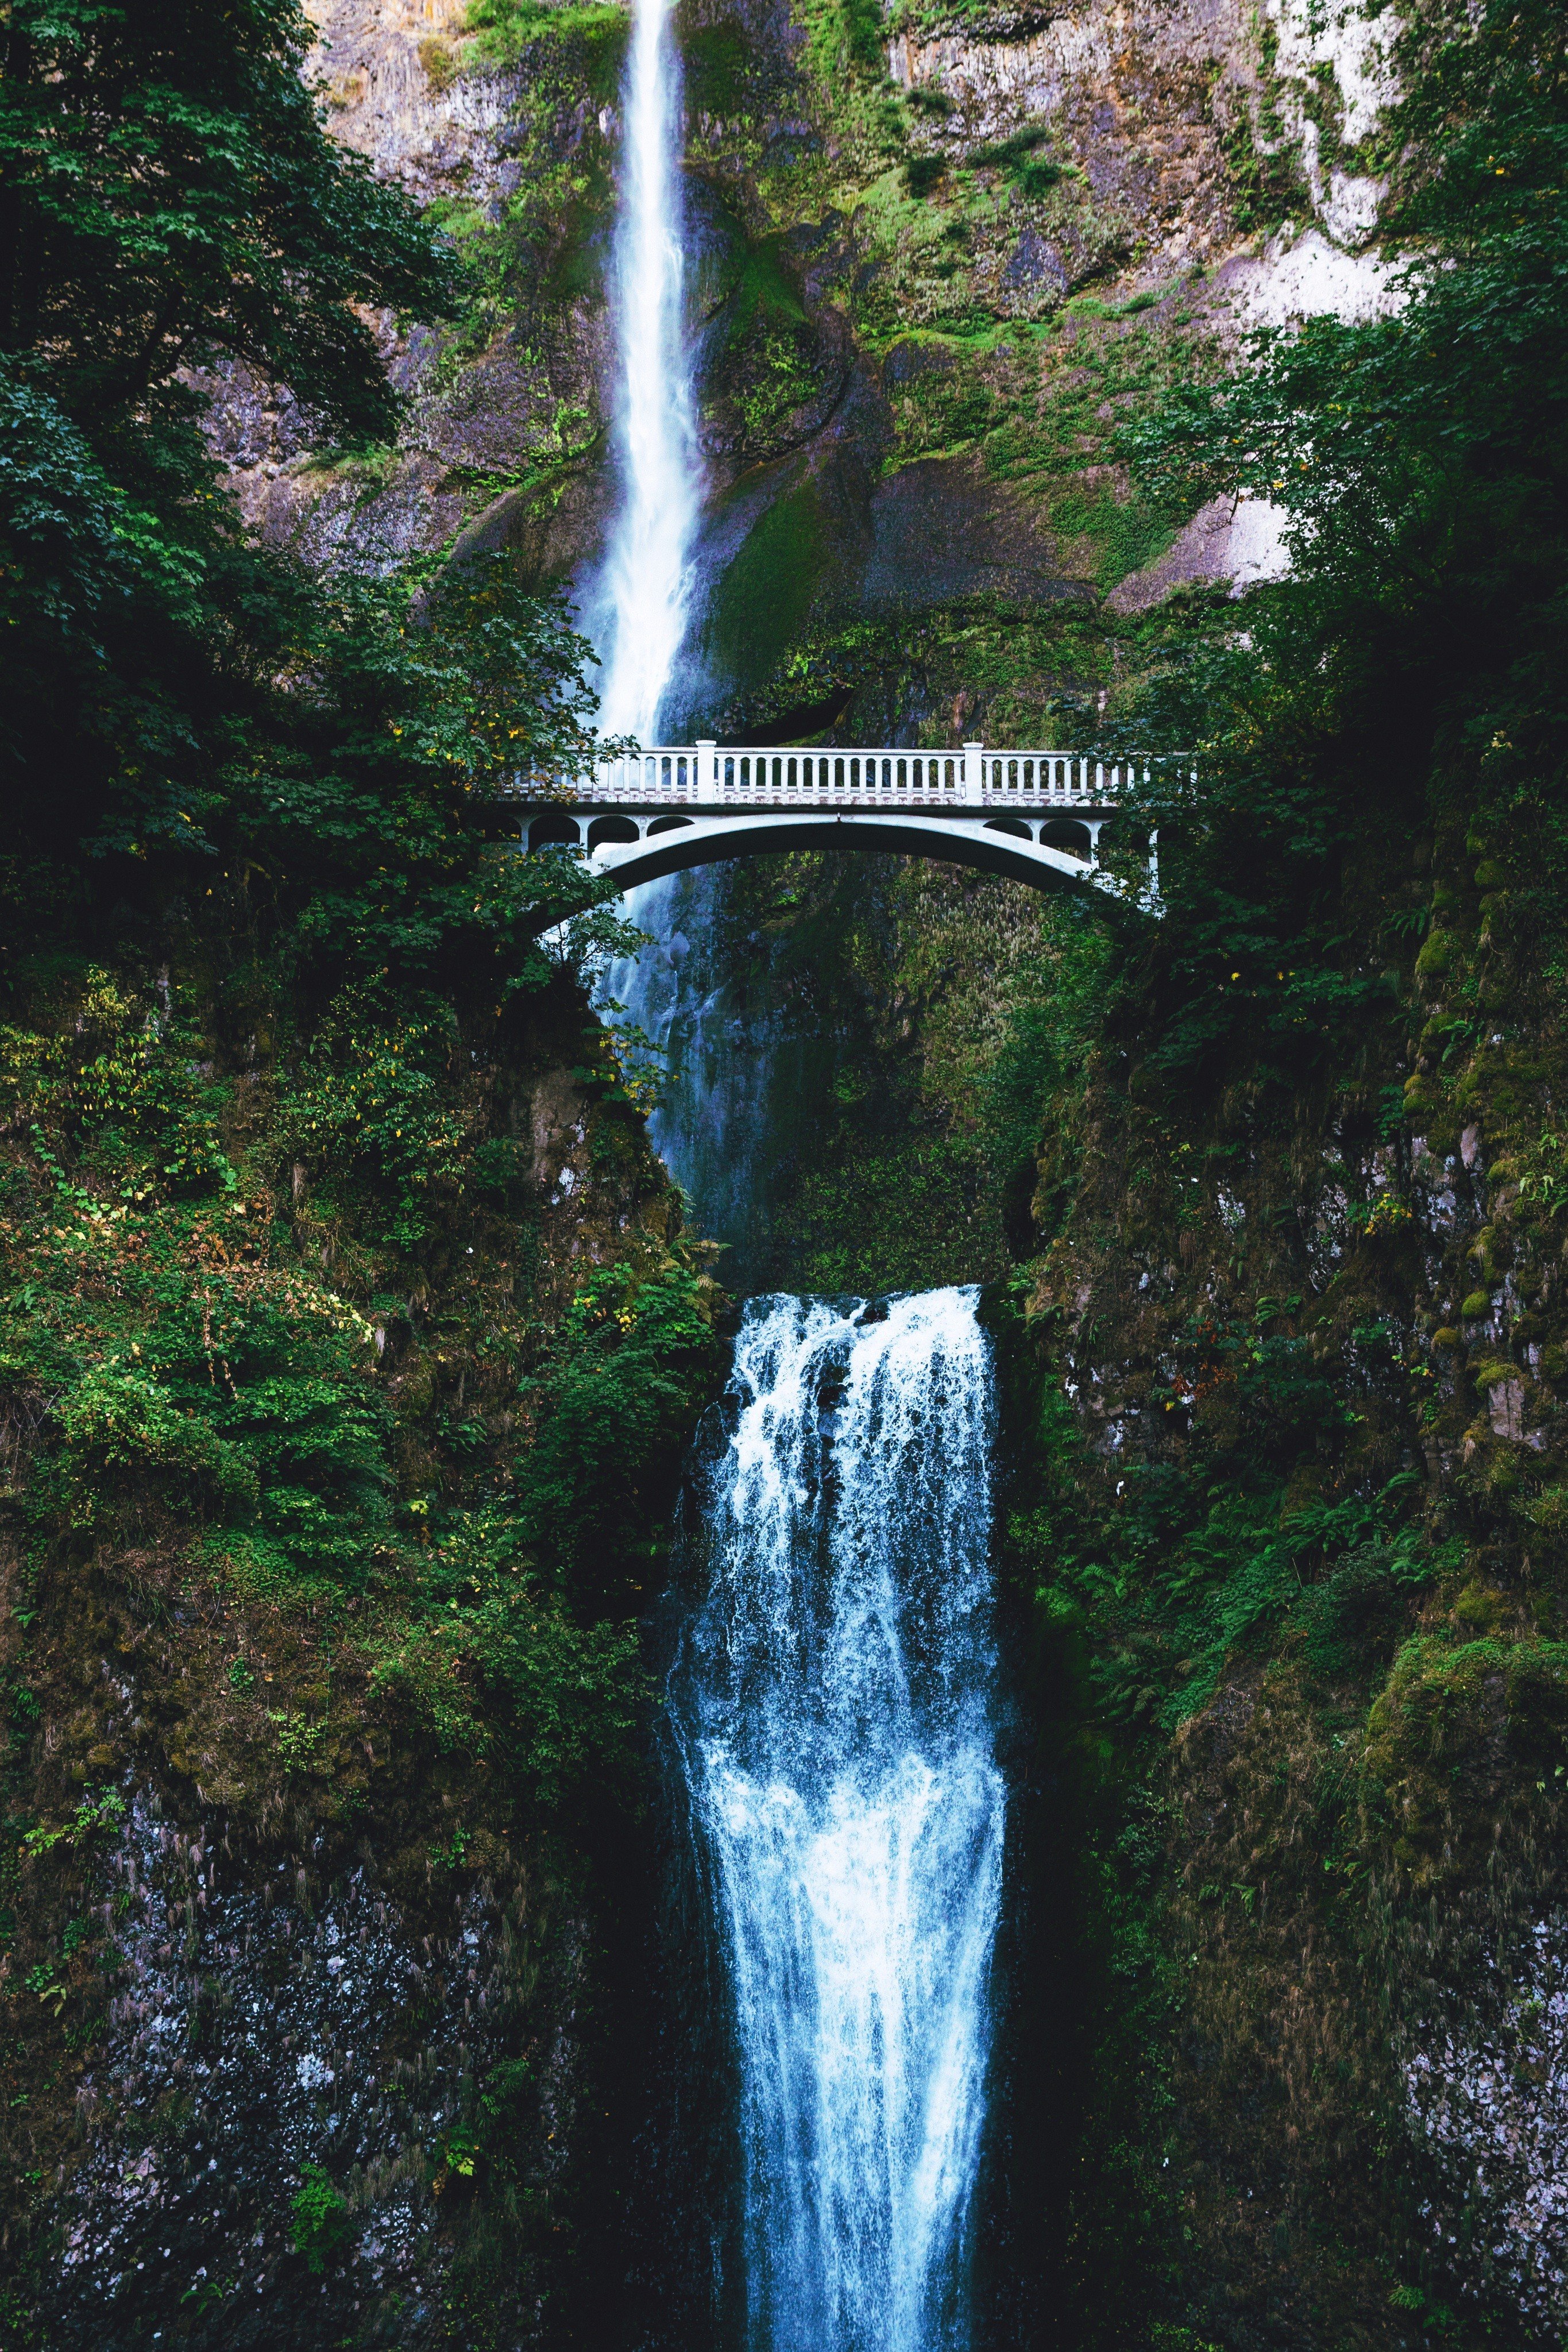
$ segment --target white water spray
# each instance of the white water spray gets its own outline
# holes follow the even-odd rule
[[[670,27],[671,0],[634,0],[632,37],[622,95],[622,186],[614,251],[613,288],[620,379],[615,424],[622,495],[591,615],[604,661],[600,719],[601,732],[654,740],[659,710],[685,636],[688,611],[690,552],[698,514],[700,480],[690,356],[683,329],[684,259],[676,147],[680,124],[679,61]]]
[[[989,1536],[990,1360],[972,1290],[946,1289],[878,1307],[777,1297],[750,1302],[736,1349],[734,1434],[711,1474],[706,1512],[712,1585],[686,1632],[671,1681],[672,1717],[696,1824],[711,1861],[716,1928],[728,1963],[739,2066],[749,2352],[956,2352],[967,2340],[966,2278],[989,2052],[989,1974],[1000,1895],[1005,1789],[995,1754]]]

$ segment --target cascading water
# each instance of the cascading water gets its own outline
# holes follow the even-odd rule
[[[605,661],[600,712],[601,732],[654,740],[659,714],[685,633],[691,548],[698,515],[700,486],[690,353],[684,323],[684,257],[675,147],[679,126],[679,65],[669,21],[672,0],[636,0],[623,100],[622,187],[614,252],[613,283],[619,381],[615,426],[622,493],[602,569],[590,598],[588,618]]]
[[[619,370],[615,430],[621,496],[603,562],[585,598],[585,619],[603,658],[599,721],[601,734],[653,741],[687,626],[691,551],[702,497],[690,349],[684,320],[685,263],[675,152],[680,119],[679,61],[670,26],[671,0],[637,0],[622,97],[623,142],[621,198],[612,276]],[[662,943],[640,959],[622,960],[606,974],[599,994],[601,1010],[622,1009],[635,1027],[664,1047],[670,1029],[669,943],[676,932],[675,912],[685,877],[634,889],[626,898],[628,916]],[[688,1181],[671,1121],[654,1137],[679,1181]]]
[[[972,1291],[947,1290],[874,1307],[772,1298],[751,1304],[736,1350],[737,1420],[708,1495],[711,1589],[685,1631],[671,1681],[672,1717],[695,1828],[706,1852],[728,1981],[739,2074],[746,2305],[752,2352],[956,2352],[966,2340],[966,2270],[989,2050],[988,1980],[1000,1892],[1005,1791],[995,1753],[988,1541],[989,1360]],[[653,740],[685,635],[700,490],[674,152],[679,89],[667,0],[637,0],[625,91],[622,201],[614,268],[621,381],[617,431],[623,495],[588,617],[605,656],[601,730]],[[701,880],[678,877],[633,898],[634,919],[664,937],[636,972],[621,966],[606,987],[658,1039],[693,993],[674,916]],[[682,1121],[667,1117],[656,1138],[682,1180],[725,1160],[731,1106],[704,1087],[702,1011],[720,999],[706,995],[686,1045]]]
[[[738,2068],[747,2313],[751,2352],[952,2352],[967,2341],[966,2276],[989,2053],[989,1972],[1000,1897],[1005,1791],[996,1750],[989,1541],[990,1363],[973,1290],[948,1289],[874,1305],[774,1297],[750,1302],[736,1348],[732,1436],[707,1473],[708,1592],[682,1634],[670,1682],[672,1723],[727,1964]]]

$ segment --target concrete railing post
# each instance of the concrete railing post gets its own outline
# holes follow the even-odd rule
[[[717,781],[716,739],[699,739],[695,747],[695,755],[697,768],[695,796],[698,802],[716,802],[719,797]]]
[[[966,740],[962,746],[964,756],[964,799],[967,805],[980,806],[983,801],[983,773],[982,763],[984,748],[982,740]]]

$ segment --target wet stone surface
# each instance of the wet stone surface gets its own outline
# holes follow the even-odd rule
[[[324,1886],[303,1862],[231,1857],[215,1826],[174,1826],[140,1792],[105,1885],[120,1973],[98,2055],[77,2093],[84,2154],[60,2185],[60,2252],[41,2313],[51,2345],[106,2352],[162,2341],[240,2347],[435,2340],[452,2249],[439,2199],[478,2083],[506,2047],[519,2009],[524,1940],[517,1917],[476,1885],[456,1900],[455,1934],[422,1936],[362,1864]],[[313,2261],[298,2247],[294,2203],[313,2167],[340,2200]],[[539,2060],[545,2129],[539,2133],[541,2175],[565,2160],[549,2149],[549,2105],[569,2076],[570,2053],[560,2035]],[[529,2315],[519,2310],[517,2342],[533,2340]]]

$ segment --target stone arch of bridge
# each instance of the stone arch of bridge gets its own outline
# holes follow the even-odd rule
[[[595,867],[626,887],[727,858],[811,847],[916,856],[971,866],[1041,887],[1078,889],[1103,877],[1094,862],[1103,819],[1067,822],[1016,816],[924,815],[915,811],[879,813],[800,810],[658,816],[640,828],[637,819],[619,814],[580,819],[559,807],[533,817],[526,831],[528,849],[559,845],[584,847]]]
[[[1086,825],[1071,825],[1075,842],[1042,842],[1026,817],[977,818],[970,824],[948,816],[919,816],[915,814],[759,814],[750,816],[660,816],[640,835],[630,818],[597,816],[582,825],[561,809],[553,809],[529,824],[529,850],[558,845],[582,846],[600,873],[611,873],[626,888],[726,858],[758,856],[782,849],[861,849],[887,856],[935,858],[1030,883],[1035,889],[1078,889],[1094,879],[1093,845]]]
[[[826,846],[912,856],[974,866],[1042,888],[1091,889],[1105,912],[1158,916],[1157,835],[1146,836],[1146,880],[1131,886],[1101,869],[1101,835],[1124,801],[1163,760],[1102,760],[1087,752],[988,748],[976,740],[956,748],[723,746],[706,739],[687,745],[609,750],[566,798],[552,792],[519,808],[522,838],[528,850],[563,844],[582,850],[594,870],[626,887],[701,865],[754,854]]]

